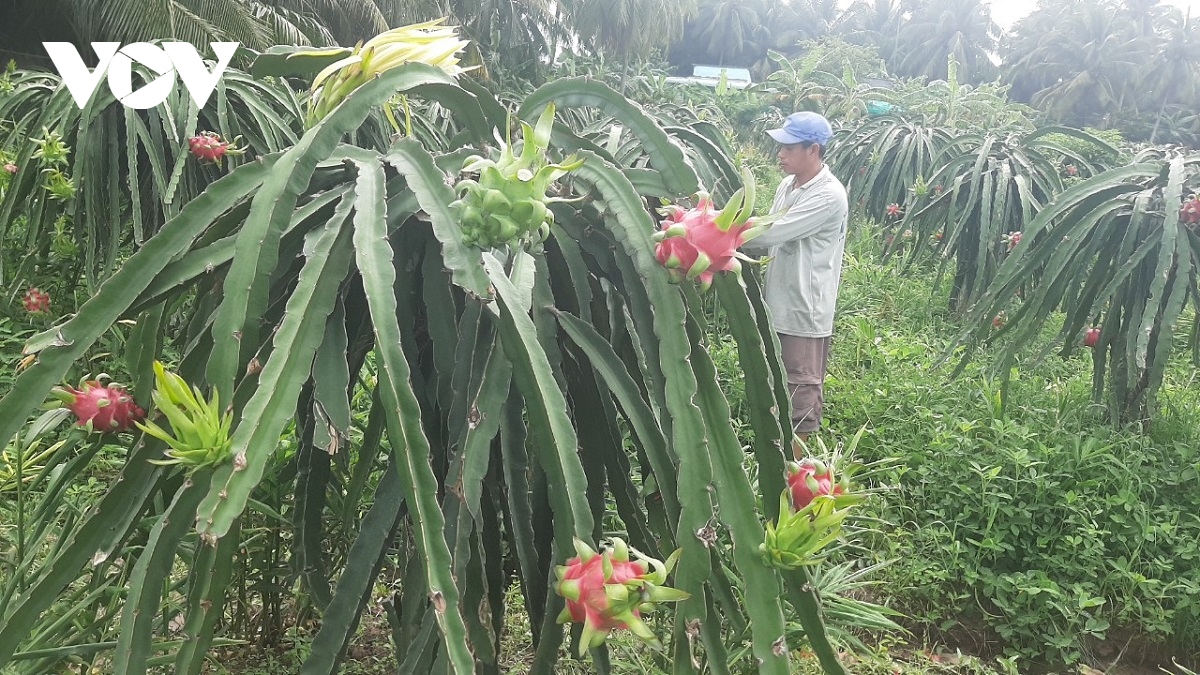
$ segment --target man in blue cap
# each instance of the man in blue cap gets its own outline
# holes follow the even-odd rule
[[[849,213],[846,189],[823,162],[826,146],[833,133],[827,118],[813,112],[800,112],[789,115],[781,128],[766,131],[779,145],[778,158],[785,176],[776,191],[771,211],[779,217],[765,232],[747,244],[746,249],[767,249],[770,261],[766,268],[764,296],[781,343],[791,396],[793,431],[800,442],[807,441],[809,433],[820,428],[824,400],[823,389],[830,346]],[[798,460],[803,453],[799,442],[792,449]]]

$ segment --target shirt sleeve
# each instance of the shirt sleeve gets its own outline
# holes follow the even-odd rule
[[[806,199],[790,208],[781,216],[763,233],[746,244],[745,248],[752,250],[769,248],[793,240],[807,237],[827,228],[830,222],[833,206],[831,197],[827,194],[822,194],[812,199]]]

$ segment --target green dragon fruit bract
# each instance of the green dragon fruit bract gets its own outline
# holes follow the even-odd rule
[[[787,486],[780,494],[779,516],[777,522],[767,522],[765,540],[759,547],[760,554],[767,565],[780,569],[793,570],[820,562],[827,547],[843,535],[842,525],[852,507],[862,501],[862,495],[852,493],[846,476],[835,482],[832,465],[814,458],[807,458],[801,461],[787,463]]]

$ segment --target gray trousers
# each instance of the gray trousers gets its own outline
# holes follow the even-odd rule
[[[788,389],[791,396],[793,433],[805,433],[817,430],[821,423],[824,399],[823,386],[827,370],[831,337],[815,338],[801,337],[779,334],[782,351],[782,359],[787,372]]]

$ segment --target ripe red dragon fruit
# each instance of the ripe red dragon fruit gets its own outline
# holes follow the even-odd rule
[[[1084,337],[1084,345],[1090,348],[1094,348],[1098,342],[1101,333],[1100,328],[1093,326],[1086,331]]]
[[[799,462],[787,462],[787,480],[791,495],[792,508],[798,511],[809,505],[817,495],[837,496],[843,494],[845,486],[835,483],[832,471],[828,465],[819,460],[809,458]]]
[[[1020,243],[1023,234],[1019,231],[1013,231],[1002,237],[1002,242],[1006,244],[1008,251],[1012,251]]]
[[[852,493],[848,473],[835,482],[832,468],[838,460],[836,456],[826,461],[811,456],[797,462],[787,462],[787,485],[780,495],[778,521],[767,523],[764,542],[757,548],[766,565],[785,570],[793,570],[818,563],[825,558],[824,550],[843,535],[842,524],[852,507],[863,500],[864,495]]]
[[[717,271],[740,273],[740,259],[751,260],[738,252],[738,248],[765,230],[767,223],[764,219],[750,219],[754,204],[754,186],[752,174],[742,172],[746,187],[738,190],[722,210],[716,210],[709,195],[703,191],[697,194],[698,204],[694,207],[686,210],[678,206],[668,206],[661,211],[667,217],[661,222],[662,229],[654,235],[656,259],[668,269],[673,283],[679,283],[686,279],[698,279],[703,290],[708,290]]]
[[[24,308],[31,313],[43,313],[49,311],[50,305],[50,298],[49,294],[36,287],[31,287],[26,292],[23,299]]]
[[[992,323],[993,328],[997,330],[1003,328],[1007,321],[1006,313],[1002,311],[993,318]]]
[[[233,155],[242,154],[243,150],[228,142],[222,140],[219,134],[211,131],[206,131],[188,140],[191,153],[197,158],[203,161],[211,161],[219,164],[226,155]]]
[[[620,538],[612,538],[612,548],[599,554],[579,539],[574,540],[577,555],[555,569],[559,580],[554,591],[566,599],[566,606],[558,618],[558,623],[575,622],[582,623],[584,627],[579,646],[580,657],[589,649],[601,645],[613,629],[627,629],[652,646],[661,649],[661,643],[640,617],[642,613],[656,610],[656,603],[679,601],[690,597],[688,593],[662,585],[680,554],[678,550],[664,563],[634,551],[642,559],[634,561],[629,558],[630,548]]]
[[[1078,174],[1078,170],[1076,166],[1068,164],[1065,168],[1066,174],[1069,176],[1075,176]]]
[[[79,389],[68,387],[56,387],[51,391],[52,395],[63,403],[62,407],[69,408],[76,417],[79,426],[103,433],[107,432],[118,433],[130,429],[134,423],[145,419],[145,412],[134,401],[121,385],[113,383],[104,386],[99,380],[88,380],[82,382]]]
[[[893,218],[897,218],[903,215],[903,211],[901,207],[896,203],[892,203],[887,205],[885,210],[888,217]]]
[[[1180,211],[1179,216],[1181,220],[1190,225],[1194,225],[1200,223],[1200,198],[1193,194],[1190,199],[1186,200],[1182,205]]]

